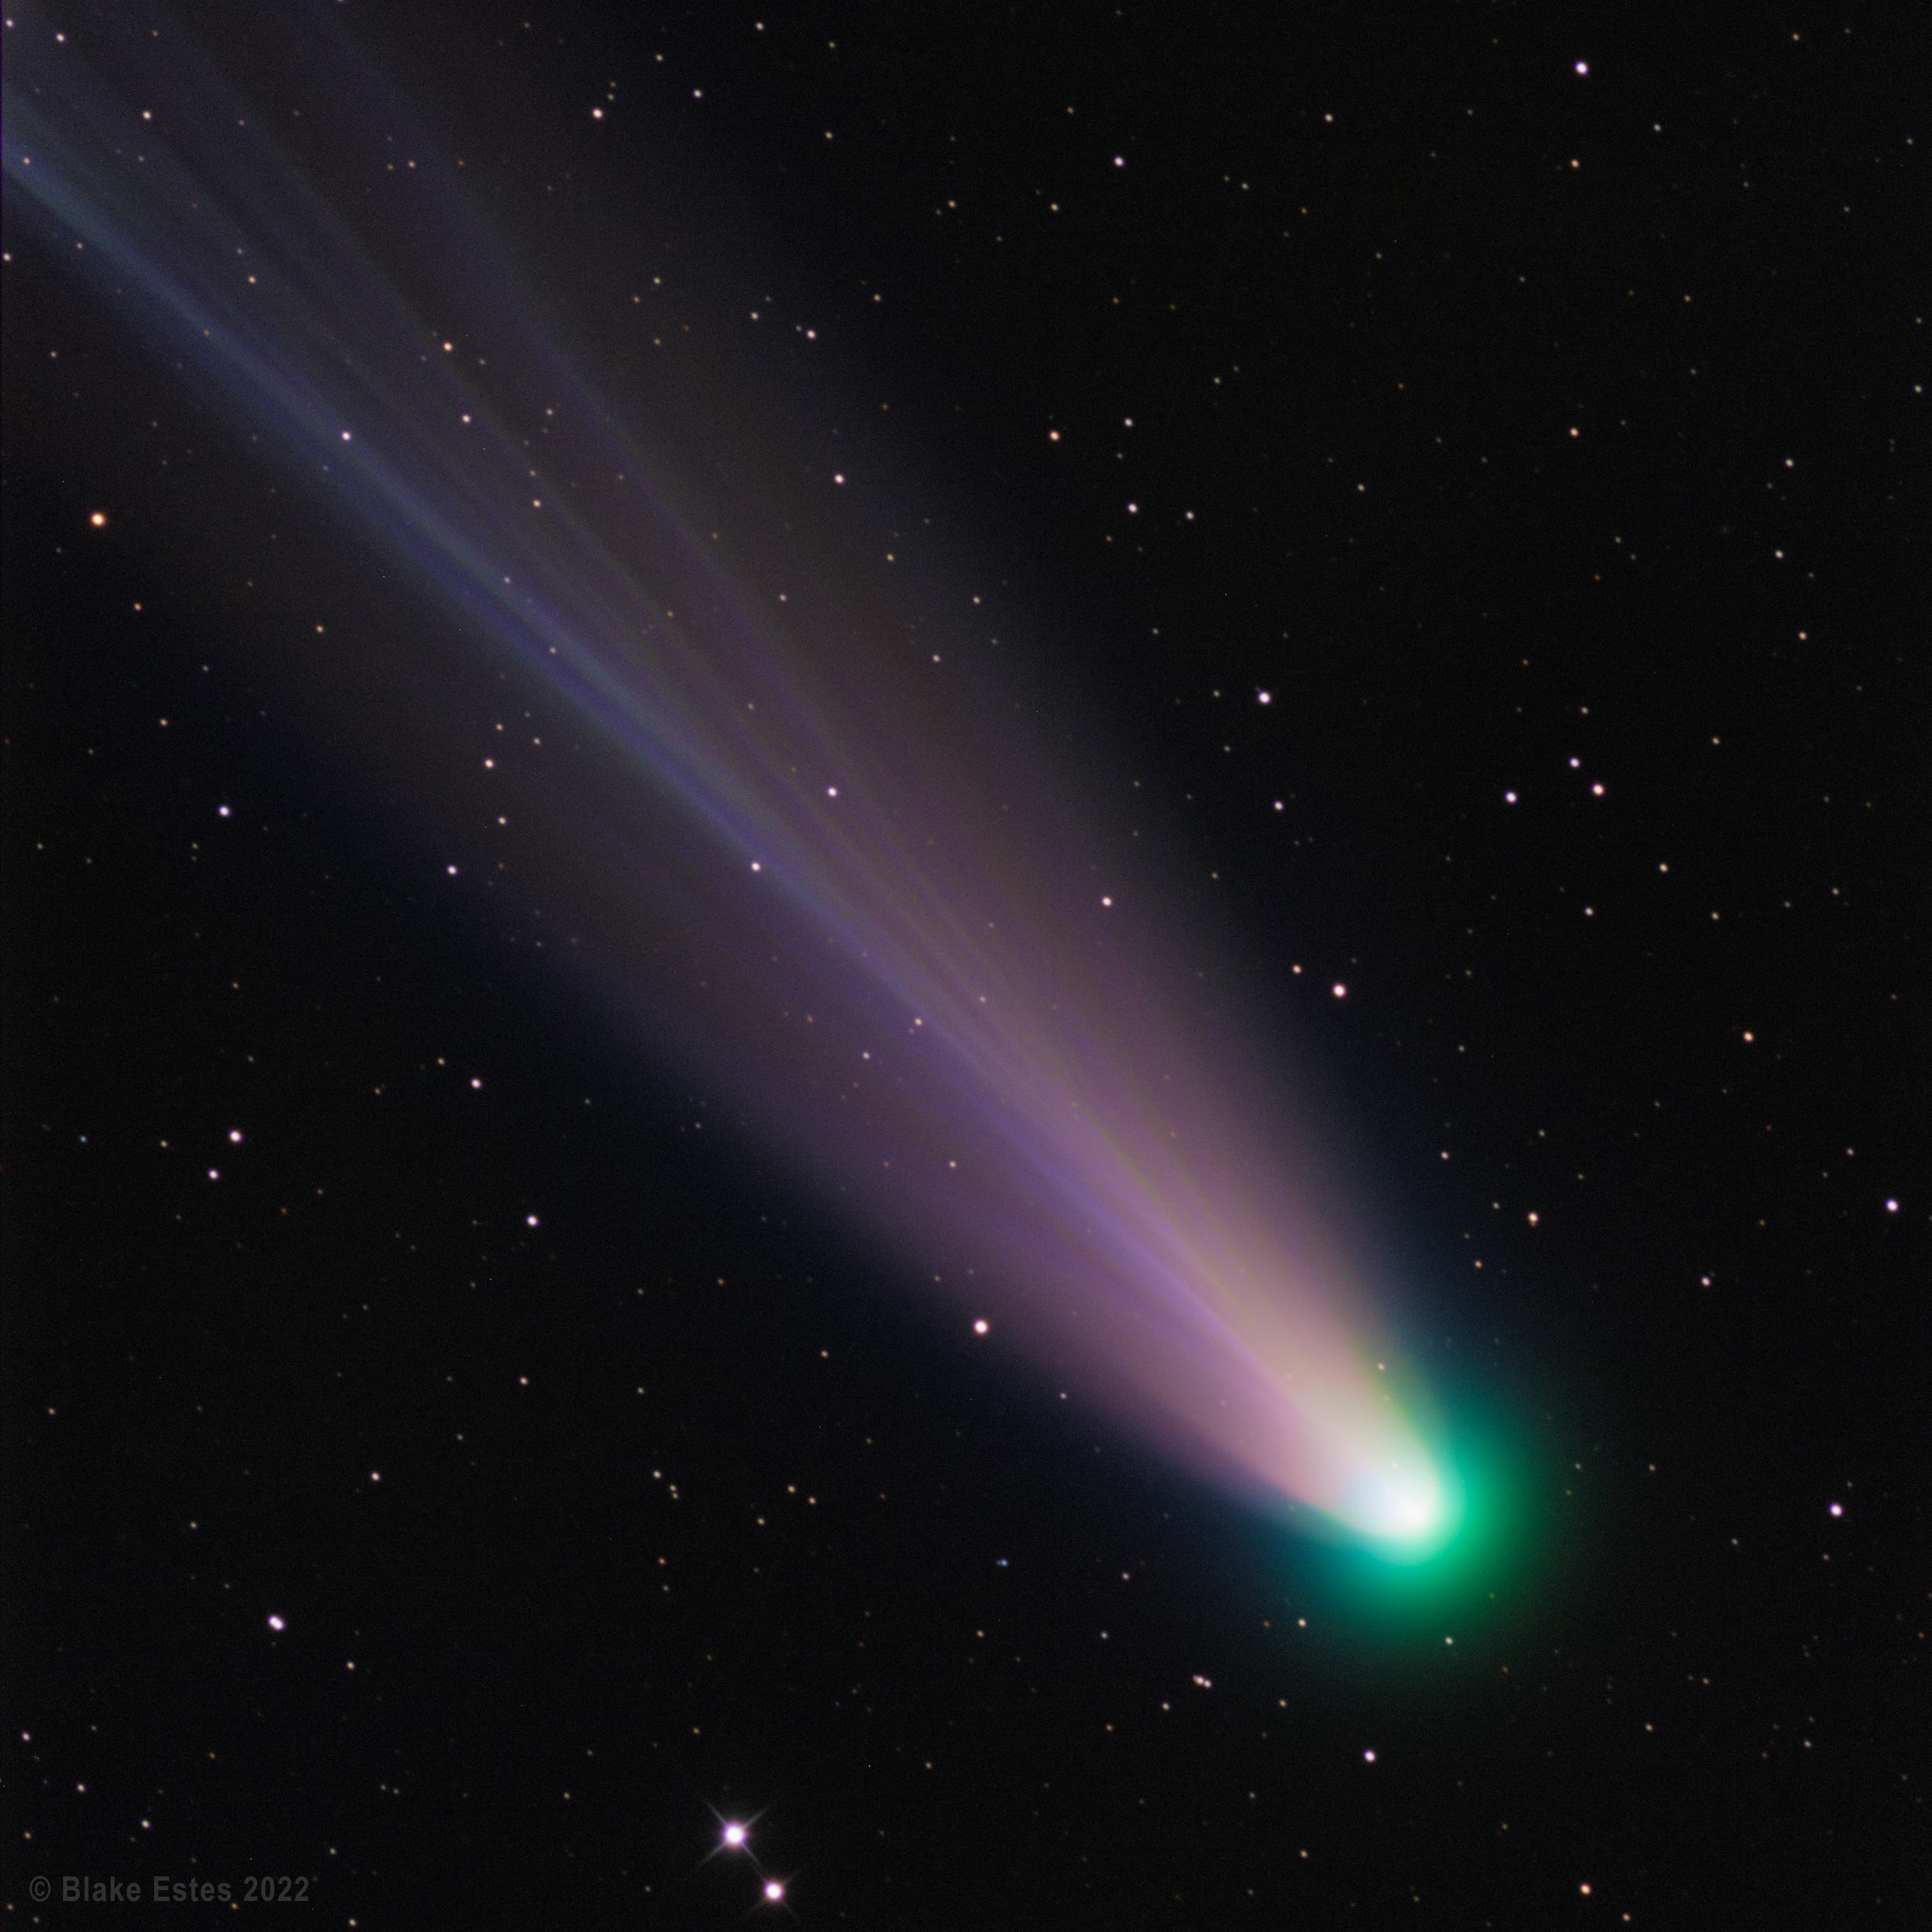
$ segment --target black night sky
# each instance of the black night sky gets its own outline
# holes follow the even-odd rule
[[[1932,1907],[1925,23],[1902,10],[81,4],[15,10],[5,27],[4,1898],[16,1923],[893,1928],[1923,1926]],[[574,822],[589,850],[596,788],[555,776],[574,724],[260,426],[190,335],[116,287],[22,149],[98,94],[259,215],[272,178],[224,176],[190,61],[592,496],[592,437],[545,414],[566,363],[745,572],[809,548],[847,587],[854,628],[915,626],[1016,712],[1096,825],[1157,857],[1261,1011],[1304,1127],[1404,1261],[1390,1316],[1496,1484],[1472,1552],[1379,1576],[1368,1560],[1298,1536],[1149,1447],[994,1334],[640,1018],[564,932],[574,888],[545,871]],[[523,757],[484,814],[476,753],[500,716],[559,761]],[[641,926],[676,920],[680,875],[608,868]],[[202,1903],[84,1903],[87,1886],[212,1888]],[[164,224],[122,238],[188,284]]]

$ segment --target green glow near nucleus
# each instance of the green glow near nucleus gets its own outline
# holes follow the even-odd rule
[[[1514,1618],[1540,1588],[1548,1540],[1535,1529],[1522,1451],[1481,1397],[1451,1397],[1456,1420],[1436,1418],[1418,1432],[1427,1445],[1440,1490],[1440,1506],[1412,1530],[1375,1536],[1333,1523],[1312,1538],[1300,1511],[1293,1520],[1303,1534],[1292,1555],[1294,1600],[1320,1617],[1340,1617],[1357,1635],[1394,1642],[1406,1649],[1417,1641],[1432,1646],[1475,1641],[1484,1629]]]

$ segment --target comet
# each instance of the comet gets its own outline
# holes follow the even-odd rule
[[[363,723],[365,752],[400,788],[428,766],[448,774],[433,802],[460,830],[435,876],[554,955],[633,1028],[642,1054],[727,1102],[780,1158],[1002,1347],[1018,1349],[1162,1450],[1282,1517],[1408,1561],[1453,1534],[1462,1504],[1417,1379],[1401,1369],[1352,1207],[1322,1157],[1323,1122],[1282,1086],[1281,1022],[1259,968],[1199,892],[1121,831],[1127,782],[1078,716],[1048,714],[1013,686],[983,586],[938,542],[915,547],[906,485],[853,446],[835,466],[787,443],[754,399],[683,363],[652,404],[604,394],[548,329],[454,166],[417,131],[400,213],[372,224],[352,150],[298,159],[278,146],[278,121],[183,33],[138,40],[109,20],[84,55],[10,36],[4,130],[10,232],[31,231],[148,351],[257,446],[286,490],[321,508],[361,562],[440,619],[441,646],[418,645],[411,616],[362,647],[317,632],[308,676],[334,682],[380,664],[389,696]],[[406,110],[335,25],[320,27],[303,80],[379,153]],[[667,296],[638,294],[634,328],[642,367],[672,333]],[[463,680],[512,692],[491,717],[449,697]]]

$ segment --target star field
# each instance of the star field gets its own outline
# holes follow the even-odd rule
[[[16,10],[6,25],[7,1892],[23,1923],[74,1917],[62,1880],[306,1882],[304,1910],[356,1925],[1879,1925],[1919,1922],[1932,1610],[1924,1559],[1926,1073],[1922,49],[1860,14],[1670,21],[1107,8],[957,17],[500,8],[262,34],[238,12]],[[1438,1554],[1386,1564],[1207,1481],[1030,1337],[1028,1289],[921,1191],[980,1184],[970,1109],[880,1112],[934,1062],[957,1018],[932,1000],[864,1005],[757,910],[807,890],[810,856],[910,825],[949,880],[994,836],[1039,866],[971,943],[1092,934],[1096,957],[1156,936],[1174,972],[1156,1016],[1224,1030],[1256,1088],[1291,1101],[1335,1225],[1373,1258],[1366,1377],[1424,1389],[1467,1489],[1468,1519]],[[795,816],[746,812],[741,844],[667,833],[636,785],[686,783],[668,738],[626,766],[568,691],[570,616],[620,554],[662,600],[634,616],[635,647],[688,657],[729,694],[704,716],[762,747]],[[27,129],[95,142],[100,205],[256,153],[232,232],[184,201],[142,244],[193,292],[196,325],[276,366],[340,368],[328,394],[242,390],[191,331],[164,338],[111,244],[30,182]],[[878,748],[956,742],[944,816],[882,804]],[[437,596],[402,549],[404,492],[461,506]],[[827,1178],[826,1150],[884,1120],[863,1184]],[[272,161],[314,197],[302,224],[263,223]],[[737,652],[740,608],[796,648]],[[361,307],[349,265],[370,262],[394,308]]]

